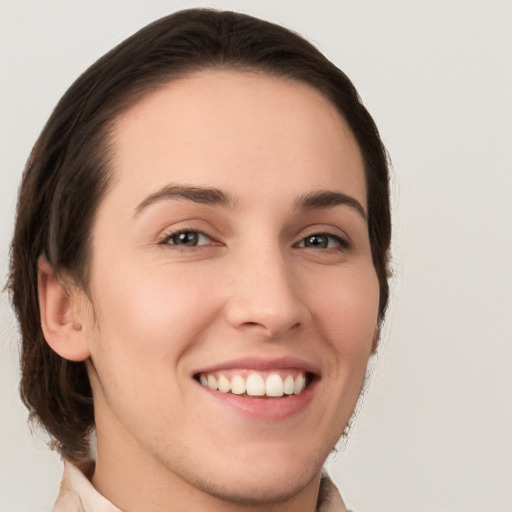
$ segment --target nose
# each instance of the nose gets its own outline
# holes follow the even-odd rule
[[[249,256],[241,257],[232,270],[230,283],[229,298],[226,307],[226,316],[229,324],[236,328],[263,335],[268,338],[276,338],[282,336],[291,330],[306,326],[311,321],[311,313],[300,297],[300,280],[294,276],[291,268],[286,263],[280,250],[258,251]]]

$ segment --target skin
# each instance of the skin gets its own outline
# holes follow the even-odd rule
[[[58,353],[72,360],[87,360],[94,396],[99,456],[92,482],[99,491],[124,511],[314,511],[322,467],[350,417],[362,386],[369,357],[376,343],[379,287],[372,261],[365,217],[351,203],[312,208],[297,208],[298,199],[318,191],[332,191],[350,196],[367,210],[363,158],[349,127],[322,94],[304,84],[254,73],[203,71],[171,83],[145,97],[114,122],[113,184],[98,210],[93,228],[90,294],[73,287],[66,289],[42,260],[39,292],[46,340]],[[192,378],[196,370],[244,356],[270,359],[292,355],[313,364],[319,370],[312,397],[306,407],[286,419],[268,421],[246,416],[213,397]],[[215,188],[230,197],[230,204],[204,204],[181,197],[156,198],[152,195],[171,185]],[[196,247],[179,247],[169,236],[180,231],[203,232]],[[316,233],[329,235],[327,248],[306,246],[303,239]]]

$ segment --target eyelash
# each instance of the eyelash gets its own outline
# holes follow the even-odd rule
[[[320,247],[320,249],[327,250],[347,250],[351,248],[351,244],[347,239],[340,236],[325,232],[312,232],[301,239],[298,243],[294,244],[294,247],[309,248],[315,249],[315,247],[306,245],[308,238],[310,241],[314,238],[326,237],[328,246],[333,239],[336,245],[333,247]],[[182,250],[191,249],[192,250],[205,245],[210,245],[209,243],[189,246],[176,243],[170,243],[172,239],[181,236],[179,235],[193,234],[198,236],[198,238],[205,237],[211,242],[213,241],[211,237],[200,231],[195,229],[185,229],[187,228],[164,234],[159,241],[159,245],[173,246]],[[212,245],[220,245],[215,243]]]

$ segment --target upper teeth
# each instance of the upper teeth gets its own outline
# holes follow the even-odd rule
[[[230,379],[222,373],[216,375],[210,374],[200,374],[199,379],[202,385],[211,389],[226,393],[230,392],[234,394],[240,395],[245,393],[251,396],[260,396],[279,397],[285,395],[299,394],[306,388],[306,377],[304,373],[299,373],[294,377],[290,374],[283,379],[278,373],[270,373],[266,378],[257,372],[252,372],[245,378],[241,375],[236,374]]]

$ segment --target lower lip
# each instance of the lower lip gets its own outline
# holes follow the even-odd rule
[[[296,415],[305,410],[312,399],[317,383],[316,379],[308,385],[304,391],[297,395],[289,395],[277,398],[256,397],[252,397],[245,395],[237,395],[230,393],[222,393],[198,384],[208,395],[222,404],[233,409],[243,415],[255,419],[267,421],[278,421],[287,419]]]

